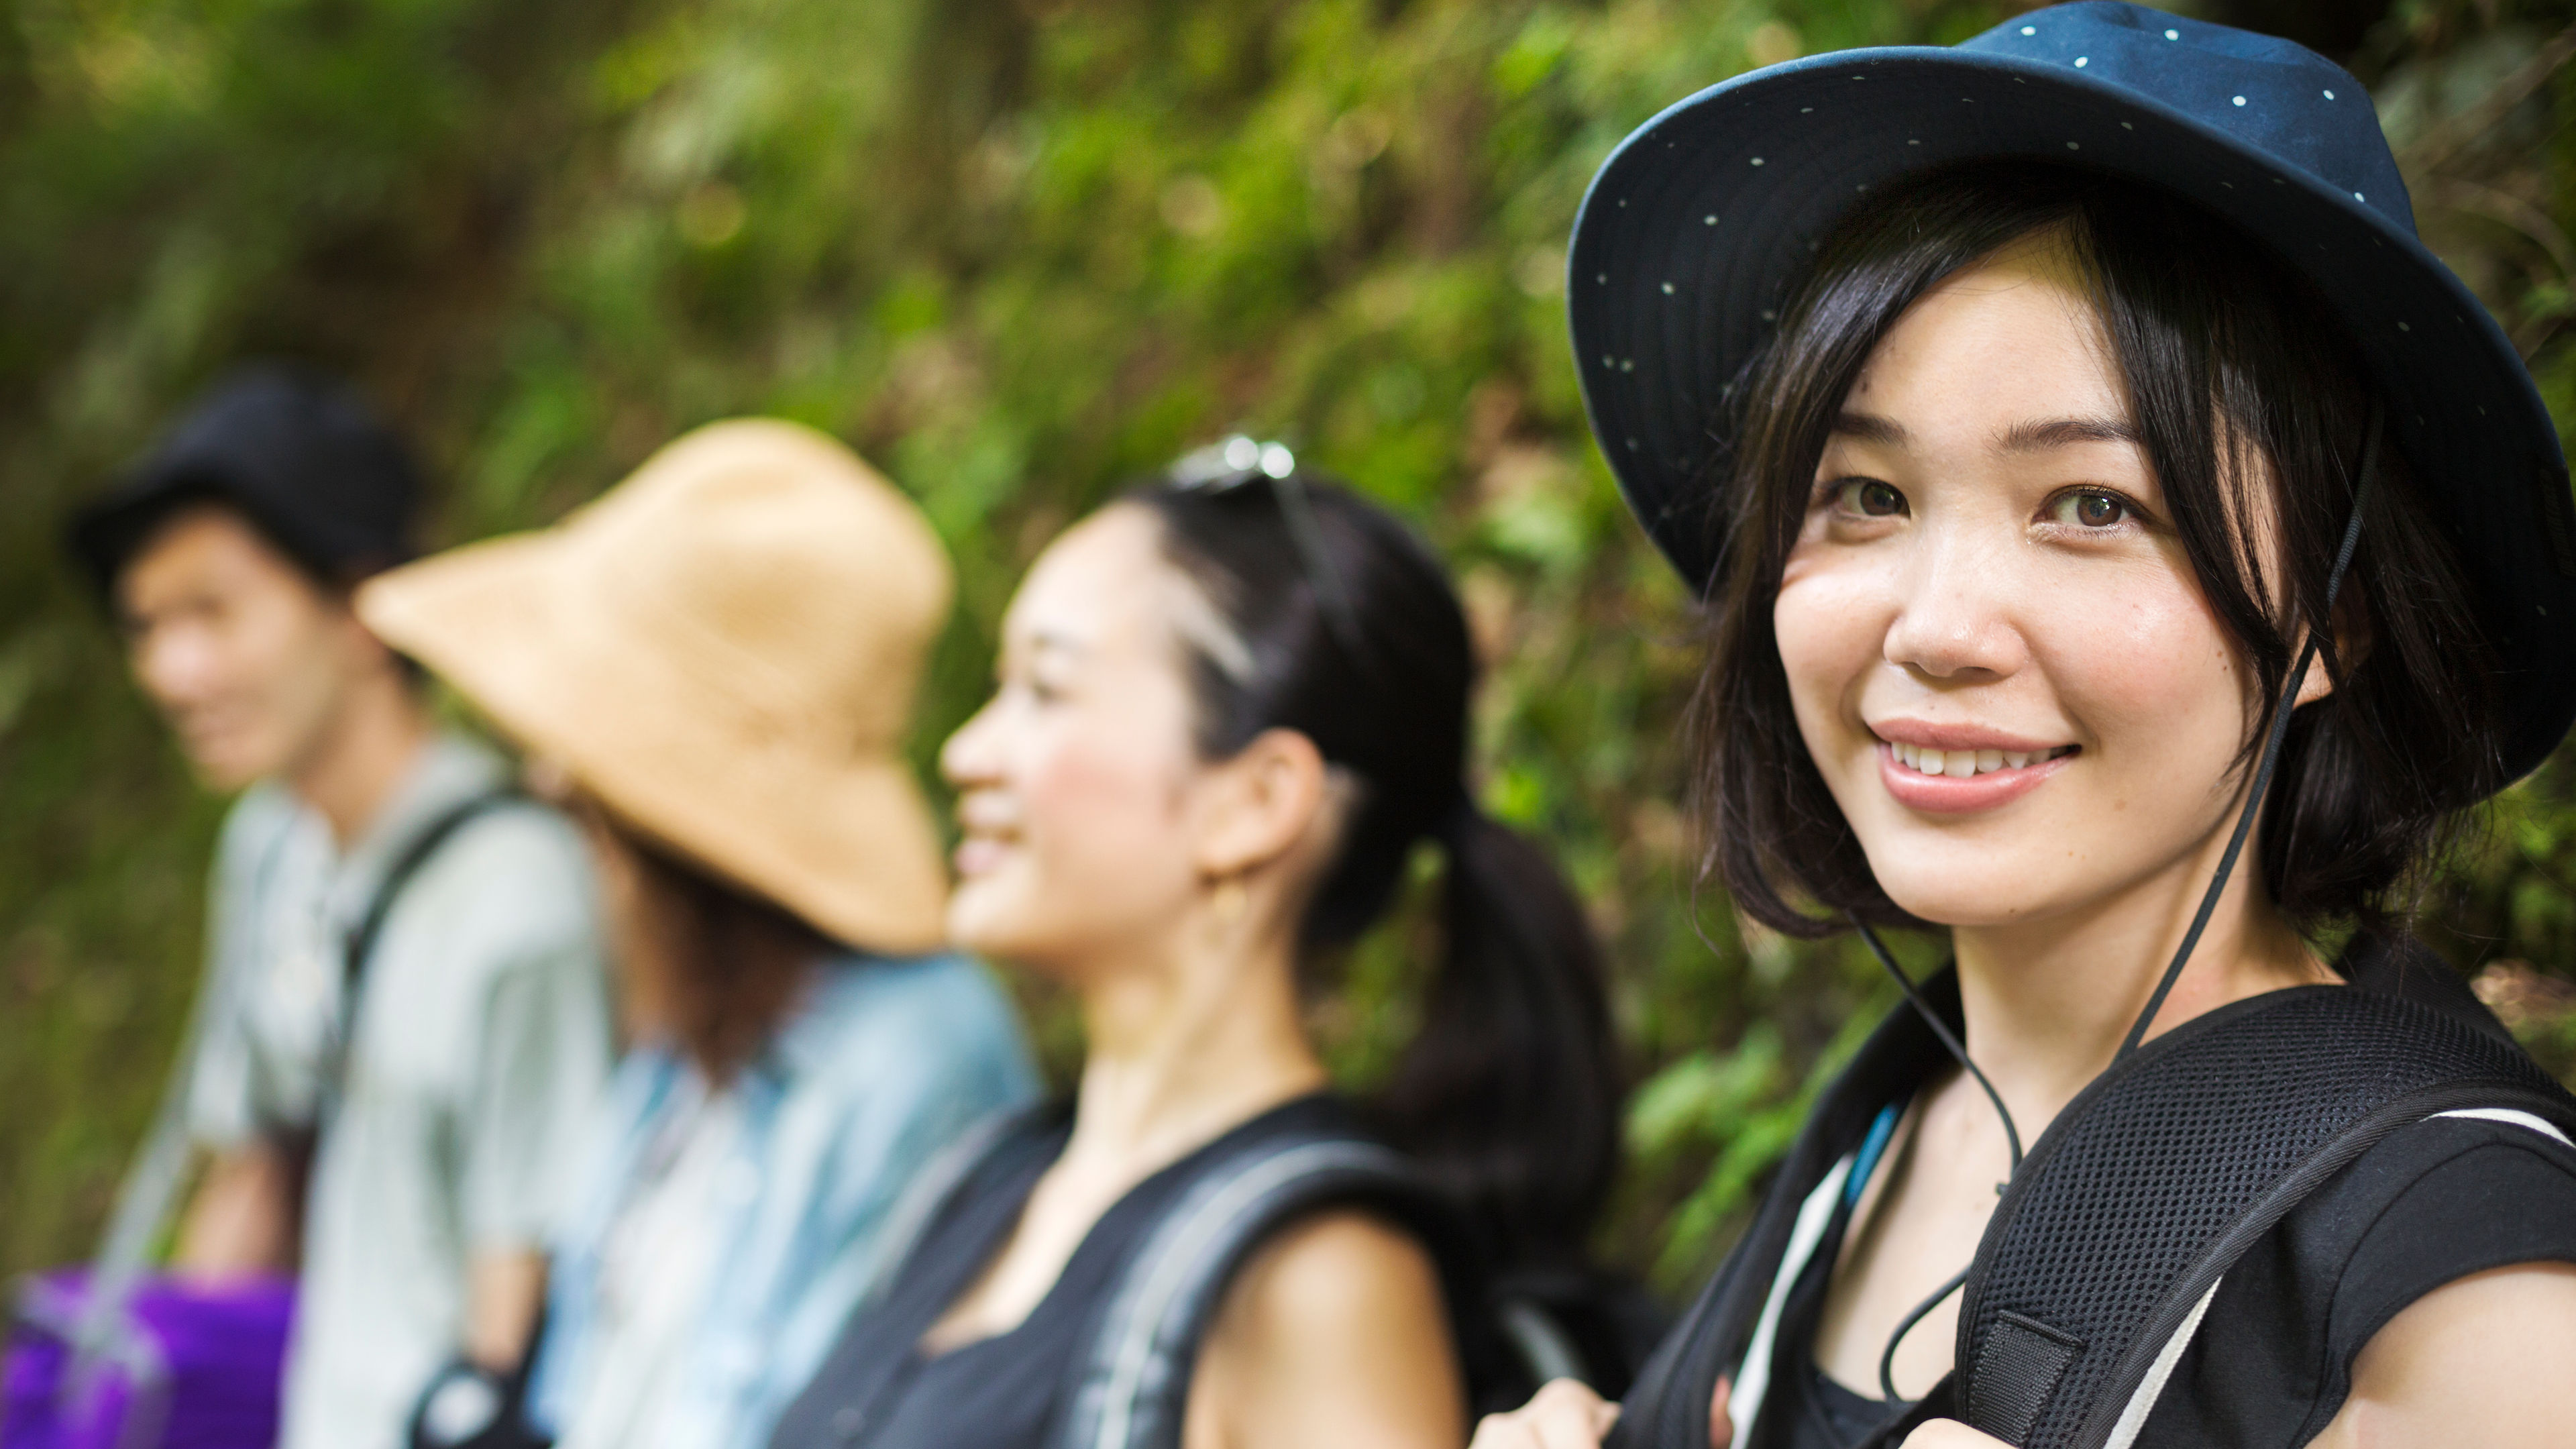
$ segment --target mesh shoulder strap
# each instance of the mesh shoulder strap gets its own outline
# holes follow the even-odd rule
[[[1390,1207],[1411,1221],[1440,1210],[1407,1159],[1382,1145],[1344,1137],[1267,1138],[1214,1164],[1179,1194],[1139,1239],[1074,1369],[1053,1449],[1177,1449],[1196,1350],[1235,1272],[1252,1252],[1288,1221],[1330,1203],[1365,1202]]]
[[[2214,1011],[2151,1043],[2083,1091],[2034,1146],[1992,1216],[1964,1290],[1956,1355],[1956,1398],[1972,1426],[2025,1449],[2127,1449],[2232,1264],[2299,1203],[2390,1132],[2435,1115],[2475,1108],[2517,1113],[2561,1132],[2576,1130],[2576,1101],[2517,1049],[2450,1014],[2376,991],[2320,986],[2273,993]]]

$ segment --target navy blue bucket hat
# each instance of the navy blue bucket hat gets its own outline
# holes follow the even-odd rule
[[[1583,394],[1597,439],[1634,512],[1686,581],[1706,593],[1720,561],[1712,483],[1724,395],[1768,340],[1820,237],[1879,187],[1945,164],[2012,157],[2077,166],[2143,182],[2202,205],[2314,280],[2386,400],[2388,426],[2479,591],[2479,615],[2505,674],[2503,760],[2517,777],[2547,757],[2576,717],[2576,658],[2561,639],[2576,617],[2576,512],[2556,431],[2518,354],[2464,284],[2417,240],[2410,203],[2367,93],[2345,70],[2293,43],[2108,0],[2089,0],[2029,13],[1952,48],[1902,47],[1843,51],[1768,68],[1710,88],[1669,108],[1625,140],[1596,176],[1579,213],[1569,254],[1570,323]]]

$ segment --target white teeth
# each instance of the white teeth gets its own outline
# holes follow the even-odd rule
[[[2060,746],[2034,752],[2010,752],[1995,750],[1943,750],[1891,742],[1890,749],[1896,760],[1911,770],[1930,776],[1944,776],[1963,779],[2006,768],[2017,769],[2057,758],[2072,752],[2073,746]]]

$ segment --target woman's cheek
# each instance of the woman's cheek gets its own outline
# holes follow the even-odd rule
[[[2036,612],[2031,628],[2033,650],[2065,710],[2102,734],[2095,743],[2101,762],[2129,790],[2144,789],[2149,781],[2223,777],[2247,727],[2241,672],[2217,619],[2197,595],[2175,581],[2168,586],[2133,589],[2081,606]]]
[[[1874,608],[1865,582],[1849,572],[1793,556],[1774,606],[1774,634],[1803,741],[1830,780],[1836,762],[1860,749],[1866,734],[1855,714],[1858,688],[1881,658],[1885,627],[1884,611]]]
[[[1088,732],[1062,741],[1031,765],[1023,798],[1030,879],[1029,925],[1063,937],[1068,945],[1125,930],[1165,909],[1192,882],[1187,835],[1176,805],[1174,781],[1138,750],[1135,738],[1112,731],[1105,738]]]

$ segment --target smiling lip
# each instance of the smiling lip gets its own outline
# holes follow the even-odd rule
[[[974,877],[988,872],[995,867],[1008,847],[1007,842],[992,835],[969,834],[960,839],[952,853],[952,863],[959,877]]]
[[[2034,754],[2066,746],[2061,742],[2039,740],[1977,725],[1961,724],[1935,724],[1901,717],[1878,721],[1864,721],[1865,727],[1882,742],[1945,750],[1995,750],[2000,752]]]
[[[1898,804],[1923,813],[1966,814],[1997,808],[2034,790],[2080,755],[2080,747],[2049,744],[1977,726],[1928,724],[1909,720],[1891,720],[1874,725],[1882,782]],[[1898,758],[1900,745],[1918,758],[1923,751],[1976,752],[2006,756],[2001,768],[1982,768],[1969,777],[1928,773]],[[2031,756],[2024,764],[2012,764],[2009,758]]]

